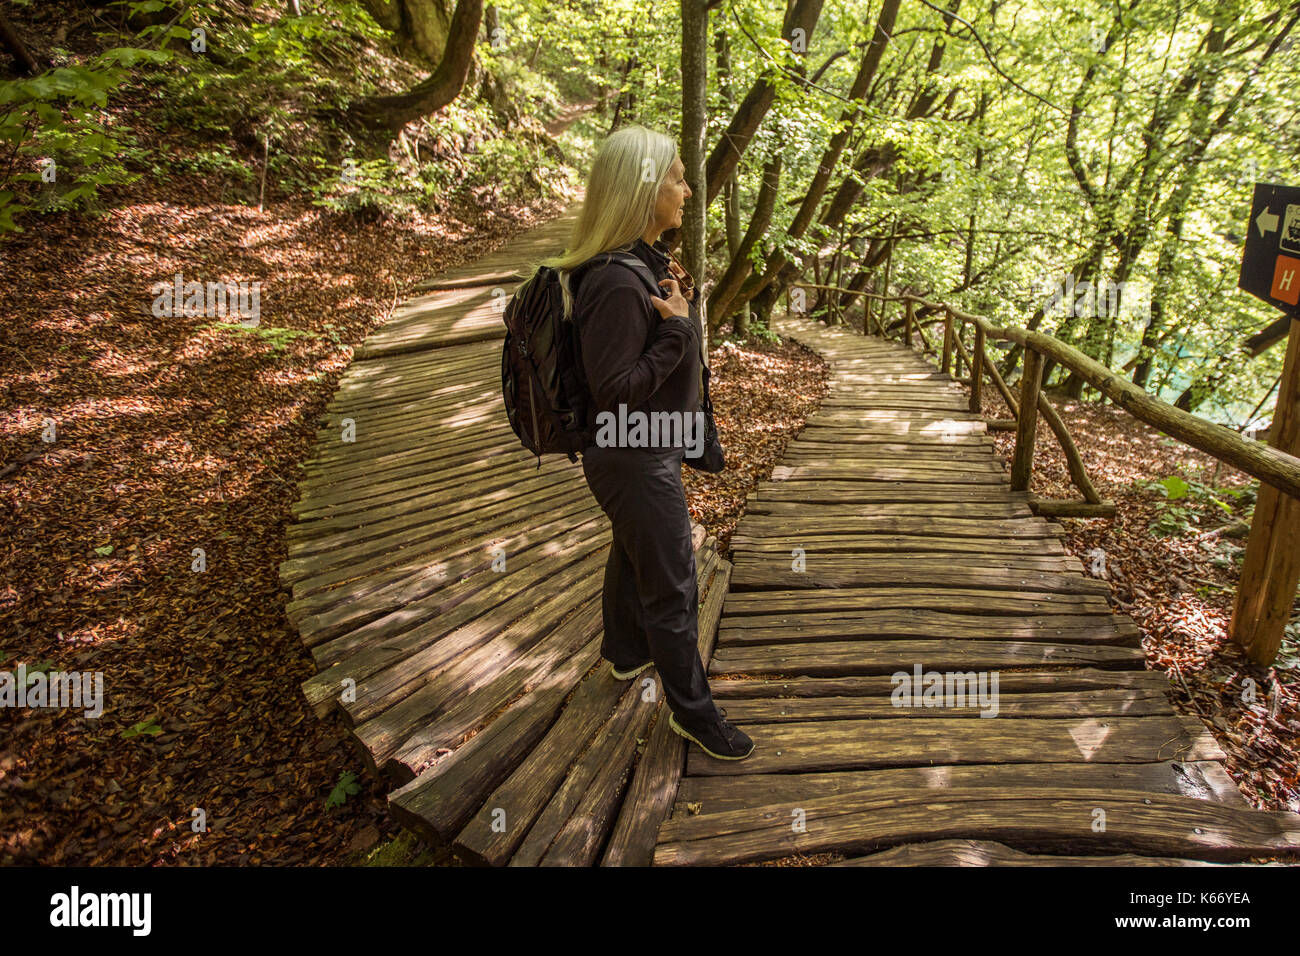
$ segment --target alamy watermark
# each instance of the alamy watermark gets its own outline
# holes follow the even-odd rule
[[[894,688],[891,694],[891,704],[896,707],[977,707],[981,709],[980,717],[996,717],[998,712],[999,672],[923,672],[920,664],[915,664],[912,673],[897,671],[890,677]]]
[[[177,316],[218,318],[237,317],[245,327],[257,327],[260,322],[260,281],[214,282],[185,281],[182,273],[176,273],[172,279],[154,283],[149,290],[154,299],[150,310],[156,318]]]
[[[151,931],[151,894],[147,892],[98,893],[81,891],[79,885],[72,885],[69,891],[53,894],[50,899],[51,908],[49,925],[58,928],[95,927],[121,927],[131,929],[134,936],[148,936]]]
[[[619,403],[617,414],[611,411],[602,411],[596,414],[595,444],[600,447],[682,447],[686,449],[686,457],[697,458],[703,454],[707,422],[703,411],[689,412],[667,411],[645,412],[637,410],[629,411],[625,403]]]
[[[48,673],[38,670],[28,673],[26,665],[19,665],[16,672],[0,671],[0,707],[27,708],[59,708],[84,709],[84,717],[97,719],[103,712],[103,672],[53,671]]]
[[[1109,280],[1104,282],[1080,281],[1073,275],[1038,277],[1031,284],[1030,292],[1035,302],[1041,304],[1046,317],[1058,314],[1077,317],[1118,317],[1121,313],[1136,317],[1149,318],[1151,305],[1151,285],[1141,280],[1117,283]]]

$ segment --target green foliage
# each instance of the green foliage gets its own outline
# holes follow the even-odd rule
[[[1167,500],[1177,500],[1186,496],[1191,486],[1184,480],[1177,476],[1169,476],[1158,483],[1164,487]]]
[[[439,857],[409,831],[403,830],[393,839],[382,843],[358,855],[357,865],[378,867],[401,866],[433,866]]]
[[[1249,518],[1249,511],[1239,516],[1233,503],[1223,500],[1230,497],[1239,506],[1253,503],[1254,493],[1250,488],[1212,487],[1199,482],[1188,481],[1178,476],[1170,476],[1163,479],[1136,483],[1138,487],[1159,493],[1160,499],[1157,503],[1158,516],[1147,529],[1159,538],[1186,534],[1212,514],[1218,514],[1220,518],[1237,518],[1244,520]]]
[[[349,796],[353,796],[361,792],[361,788],[357,782],[357,775],[351,771],[345,771],[340,774],[338,782],[331,791],[326,800],[326,809],[333,809],[343,806],[346,802]]]
[[[341,214],[352,215],[363,221],[377,219],[389,216],[400,219],[409,216],[424,198],[424,185],[420,179],[402,171],[399,167],[387,158],[359,161],[347,159],[338,167],[337,175],[309,187],[313,204]]]
[[[778,345],[783,341],[779,334],[762,322],[753,322],[748,329],[748,334],[751,339],[771,344]]]
[[[282,352],[289,343],[299,338],[318,338],[320,334],[312,331],[262,325],[248,326],[239,323],[213,322],[200,328],[225,332],[236,336],[257,338],[271,345],[274,352]]]
[[[121,733],[121,737],[125,739],[129,739],[140,736],[157,736],[164,731],[157,722],[156,716],[146,720],[139,722],[128,728]]]
[[[120,153],[132,143],[131,135],[110,129],[106,123],[110,94],[118,90],[131,71],[145,65],[159,66],[172,58],[170,51],[132,46],[116,46],[84,62],[55,67],[39,75],[0,82],[0,151],[7,160],[0,170],[0,233],[22,230],[14,217],[30,211],[44,212],[93,207],[101,188],[134,179],[120,161]],[[153,11],[169,7],[160,0],[125,5],[132,10]],[[138,37],[145,42],[156,37],[156,28],[149,28]],[[179,13],[181,22],[190,17],[190,10]]]

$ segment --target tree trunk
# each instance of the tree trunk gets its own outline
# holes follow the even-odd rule
[[[711,325],[717,328],[726,316],[735,311],[732,304],[753,268],[750,253],[757,242],[767,234],[778,195],[781,172],[781,160],[779,154],[765,165],[755,210],[748,228],[730,262],[727,269],[709,295],[708,310]]]
[[[431,76],[410,90],[399,94],[372,96],[355,101],[347,109],[347,117],[373,133],[387,135],[390,140],[408,123],[434,113],[455,100],[462,90],[471,67],[483,10],[482,0],[458,0],[451,22],[450,31],[441,60]]]
[[[705,139],[707,130],[709,27],[709,15],[705,0],[681,0],[682,36],[682,128],[679,147],[687,182],[692,185],[692,194],[684,204],[682,230],[682,263],[688,273],[695,278],[699,296],[703,295],[706,267],[705,231],[707,206],[703,189],[698,188],[705,180]]]
[[[362,5],[377,23],[392,35],[398,50],[403,57],[432,68],[441,62],[448,45],[455,15],[448,10],[449,0],[361,0]]]
[[[28,49],[25,43],[6,17],[3,11],[0,11],[0,42],[7,51],[12,55],[17,72],[21,75],[35,75],[41,72],[41,68]]]
[[[742,155],[765,117],[775,98],[775,86],[766,76],[761,76],[751,88],[708,158],[704,201],[706,206],[714,199],[726,181],[734,172]],[[824,0],[795,0],[788,8],[783,22],[782,37],[788,39],[797,27],[802,29],[806,37],[812,37],[818,21]]]
[[[729,259],[735,259],[742,240],[739,183],[738,169],[727,180],[723,189],[726,244]],[[725,28],[720,23],[715,32],[716,71],[721,101],[727,110],[734,110],[734,99],[731,82],[731,70],[729,37]]]

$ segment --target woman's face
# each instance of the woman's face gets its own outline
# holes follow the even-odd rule
[[[661,184],[655,210],[655,223],[661,232],[682,226],[683,203],[692,193],[684,177],[684,165],[679,156],[674,158],[672,166],[665,181]]]

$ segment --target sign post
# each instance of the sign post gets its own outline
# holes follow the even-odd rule
[[[1291,316],[1283,370],[1268,442],[1280,451],[1300,456],[1300,188],[1256,183],[1238,287],[1284,310]],[[1252,661],[1268,667],[1277,655],[1300,581],[1300,501],[1261,481],[1229,631],[1232,640],[1243,647]]]

